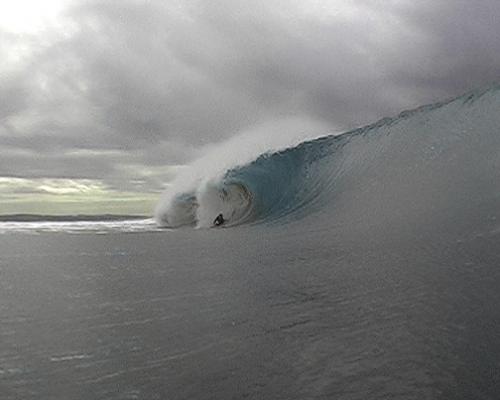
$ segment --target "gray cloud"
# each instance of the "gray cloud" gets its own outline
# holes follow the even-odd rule
[[[248,2],[239,0],[203,1],[114,1],[79,2],[66,11],[65,18],[72,23],[73,33],[64,35],[49,31],[36,36],[22,36],[0,31],[0,55],[5,55],[11,46],[22,44],[31,50],[0,75],[0,176],[85,178],[103,180],[114,186],[130,186],[130,181],[140,179],[140,190],[159,190],[161,166],[183,164],[199,154],[199,149],[260,125],[271,124],[291,117],[311,121],[311,127],[326,126],[330,131],[349,128],[421,104],[453,96],[498,79],[500,70],[500,4],[497,0],[371,1],[363,0],[339,2],[338,9],[329,2],[313,1],[304,9],[298,1],[284,0]],[[149,178],[137,178],[133,171],[141,166],[151,171]]]

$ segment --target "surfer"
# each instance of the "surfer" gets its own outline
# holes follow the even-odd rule
[[[215,219],[213,223],[215,225],[213,226],[218,226],[222,225],[225,221],[222,213],[220,213]]]

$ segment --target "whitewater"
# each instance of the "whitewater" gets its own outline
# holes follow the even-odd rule
[[[0,222],[0,391],[2,399],[302,399],[497,399],[500,392],[500,192],[500,85],[412,110],[345,133],[302,139],[252,142],[239,137],[216,147],[184,170],[171,182],[158,204],[154,219],[119,221]],[[213,220],[221,212],[227,222],[221,227],[213,227]]]

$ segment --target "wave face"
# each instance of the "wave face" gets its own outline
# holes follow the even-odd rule
[[[221,170],[208,172],[200,165],[196,179],[181,178],[169,189],[157,208],[156,217],[158,225],[170,227],[188,226],[211,227],[217,214],[222,213],[228,226],[250,223],[283,223],[298,221],[307,216],[315,219],[315,224],[325,224],[329,221],[350,224],[358,222],[373,224],[398,220],[406,224],[431,218],[462,215],[472,208],[499,203],[500,194],[500,87],[496,85],[486,90],[473,92],[449,101],[422,107],[337,136],[328,136],[301,143],[295,147],[263,154],[245,165],[231,165]]]

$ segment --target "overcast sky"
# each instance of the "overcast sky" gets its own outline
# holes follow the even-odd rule
[[[96,1],[18,0],[0,1],[0,213],[27,212],[125,212],[148,213],[164,187],[186,163],[201,155],[211,145],[239,135],[285,135],[311,136],[346,130],[419,105],[451,97],[500,79],[500,0],[253,0],[170,0],[156,1],[122,0]]]

